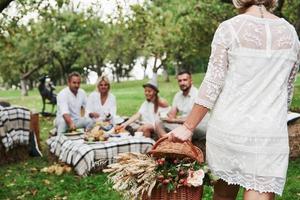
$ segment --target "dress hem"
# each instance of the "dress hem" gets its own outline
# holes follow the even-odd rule
[[[221,179],[226,182],[230,185],[240,185],[238,186],[242,187],[247,190],[252,190],[256,191],[260,193],[275,193],[277,195],[282,196],[282,191],[269,190],[265,189],[266,190],[259,189],[255,187],[246,186],[245,184],[240,182],[236,180],[237,181],[233,180],[230,180],[220,173],[217,172],[212,169],[211,168],[212,173],[218,177],[220,179]]]

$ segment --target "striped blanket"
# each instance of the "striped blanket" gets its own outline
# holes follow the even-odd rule
[[[0,139],[3,145],[6,149],[7,151],[20,144],[23,145],[28,145],[29,141],[30,127],[30,112],[28,109],[21,107],[0,107]]]
[[[151,139],[142,137],[141,138],[137,138],[129,136],[126,138],[119,138],[115,140],[111,141],[91,143],[87,143],[83,140],[83,136],[72,136],[58,135],[48,139],[47,142],[51,153],[58,157],[60,161],[64,162],[73,166],[75,170],[78,175],[87,175],[93,168],[101,166],[101,168],[116,161],[115,158],[119,153],[130,152],[134,152],[145,153],[149,151],[155,142]]]

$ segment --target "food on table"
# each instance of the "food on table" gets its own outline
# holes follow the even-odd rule
[[[122,129],[120,125],[117,125],[115,128],[115,134],[118,134],[122,132],[125,132],[125,130],[123,127]]]
[[[86,133],[84,139],[84,140],[92,142],[93,141],[103,141],[107,140],[107,136],[106,138],[104,131],[100,128],[102,127],[98,125],[96,125],[91,131]]]

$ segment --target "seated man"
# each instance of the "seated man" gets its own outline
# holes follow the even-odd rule
[[[174,97],[171,109],[167,115],[167,117],[160,120],[156,121],[156,130],[159,136],[159,137],[163,137],[166,133],[172,130],[182,124],[183,124],[187,116],[192,109],[195,100],[197,96],[198,91],[196,87],[192,85],[192,76],[190,72],[186,71],[183,71],[177,74],[177,80],[179,87],[181,91],[177,92]],[[206,128],[209,116],[207,114],[195,130],[195,132],[193,135],[193,139],[201,140],[205,138],[206,132]]]
[[[81,117],[81,109],[85,109],[87,98],[85,91],[80,88],[81,77],[79,73],[73,72],[68,75],[68,86],[61,91],[59,93],[57,97],[57,113],[55,121],[55,125],[57,129],[58,134],[64,133],[68,131],[76,130],[76,128],[83,128],[88,129],[92,128],[93,124],[94,124],[93,120],[87,117]]]
[[[156,118],[163,112],[167,109],[168,109],[168,105],[167,101],[159,97],[158,95],[159,89],[158,91],[157,83],[156,74],[154,74],[152,80],[147,83],[143,85],[144,89],[144,94],[146,99],[140,107],[139,111],[119,126],[118,125],[117,130],[122,128],[126,128],[126,127],[139,119],[141,119],[141,126],[138,127],[136,131],[141,131],[145,137],[151,137],[151,134],[154,133],[155,123]]]

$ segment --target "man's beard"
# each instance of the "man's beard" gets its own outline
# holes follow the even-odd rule
[[[77,94],[79,89],[80,88],[74,88],[70,89],[72,93]]]
[[[190,90],[191,86],[182,86],[184,87],[180,87],[181,91],[185,92]]]

